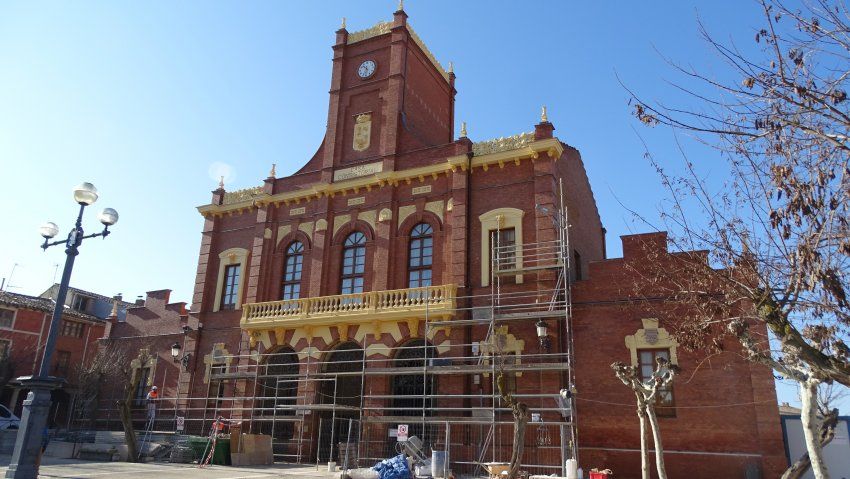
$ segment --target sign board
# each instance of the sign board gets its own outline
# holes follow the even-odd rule
[[[176,419],[176,431],[183,431],[184,429],[185,421],[185,417],[181,416],[177,416]]]
[[[383,162],[378,162],[359,165],[352,167],[340,169],[335,171],[333,177],[333,181],[336,182],[370,175],[382,172],[383,166]]]
[[[402,424],[398,426],[397,433],[397,440],[400,442],[404,442],[408,440],[408,425],[406,424]]]

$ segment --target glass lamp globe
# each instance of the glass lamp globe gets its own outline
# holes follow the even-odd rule
[[[78,204],[85,205],[91,205],[98,199],[97,189],[91,183],[85,182],[74,188],[74,199]]]
[[[175,361],[178,357],[180,353],[181,349],[181,347],[179,343],[175,342],[171,347],[171,356]]]
[[[116,210],[112,208],[106,208],[99,214],[98,218],[103,225],[109,226],[113,225],[118,222],[119,216]]]
[[[40,235],[47,239],[55,237],[58,233],[58,227],[55,223],[51,222],[47,222],[39,227],[39,231]]]
[[[541,320],[536,323],[536,326],[538,338],[543,338],[547,336],[548,334],[548,327],[546,323]]]

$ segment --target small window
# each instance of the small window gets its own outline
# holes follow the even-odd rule
[[[11,346],[11,342],[6,340],[0,340],[0,359],[6,358],[9,355]]]
[[[138,373],[139,377],[139,381],[134,395],[135,399],[135,404],[139,406],[143,405],[146,399],[148,382],[149,382],[150,368],[141,368]]]
[[[13,323],[15,315],[15,310],[10,309],[0,308],[0,328],[12,328]]]
[[[60,332],[62,336],[71,337],[82,338],[84,331],[84,324],[79,322],[69,321],[63,320]]]
[[[80,295],[75,295],[72,305],[72,309],[82,312],[87,312],[88,310],[90,298]]]
[[[516,237],[515,228],[505,228],[507,229],[490,230],[490,259],[495,271],[502,271],[516,269]]]
[[[231,310],[236,308],[239,287],[240,275],[240,264],[226,266],[224,272],[224,279],[221,302],[220,309],[225,310]]]
[[[583,279],[582,270],[582,266],[581,257],[580,253],[576,250],[574,250],[573,257],[573,266],[575,273],[575,280],[577,281]]]
[[[341,294],[350,294],[363,292],[364,288],[365,257],[366,251],[366,236],[361,232],[354,232],[347,237],[344,243],[343,250],[343,259],[341,283]]]
[[[409,250],[408,278],[409,276],[408,287],[411,288],[432,286],[433,228],[425,223],[419,223],[412,229]]]
[[[301,242],[296,241],[289,246],[286,253],[283,280],[282,300],[298,299],[300,296],[300,289],[303,264],[303,257],[304,247]]]
[[[670,356],[669,349],[639,349],[638,352],[640,375],[642,381],[646,382],[652,379],[656,365],[656,358],[663,358],[669,361]],[[675,417],[675,406],[672,385],[658,391],[656,398],[656,415],[666,417]]]
[[[56,351],[56,359],[54,365],[53,371],[53,375],[59,377],[63,377],[67,376],[70,364],[71,357],[71,353],[67,351]]]
[[[219,374],[223,374],[227,372],[227,368],[226,364],[213,364],[210,369],[210,376],[207,401],[206,408],[209,410],[217,410],[221,408],[222,404],[221,398],[224,398],[224,380],[214,378],[214,375]]]

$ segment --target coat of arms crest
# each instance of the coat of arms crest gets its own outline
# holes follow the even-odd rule
[[[356,151],[364,151],[369,148],[371,136],[371,113],[364,113],[356,116],[354,129],[353,142],[353,149]]]

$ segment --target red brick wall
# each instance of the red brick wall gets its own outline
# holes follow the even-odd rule
[[[577,402],[582,465],[610,467],[620,477],[639,477],[639,430],[632,392],[616,379],[610,367],[614,361],[632,362],[624,338],[642,328],[641,318],[658,318],[661,327],[677,313],[677,305],[642,301],[640,297],[653,297],[653,291],[640,277],[641,250],[634,243],[652,244],[666,252],[665,234],[651,234],[623,238],[625,257],[590,264],[589,279],[577,283],[573,290],[573,332],[575,339]],[[778,477],[785,465],[773,378],[769,369],[749,363],[736,354],[729,352],[707,358],[705,354],[677,349],[679,364],[683,371],[673,385],[677,417],[660,419],[661,430],[671,477],[732,477],[741,474],[743,464],[754,462],[765,471],[765,477]],[[637,471],[630,475],[619,471]]]

